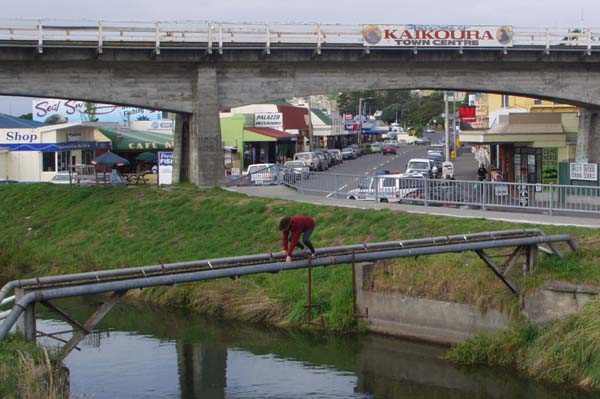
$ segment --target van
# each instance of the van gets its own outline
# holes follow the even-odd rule
[[[319,166],[320,162],[316,153],[312,152],[299,152],[294,155],[294,160],[297,160],[302,161],[308,166],[311,171],[315,171],[319,169]]]
[[[366,178],[359,183],[358,188],[351,190],[347,192],[347,199],[355,200],[372,201],[378,200],[380,202],[397,203],[406,195],[423,187],[424,179],[421,174],[407,176],[399,175],[387,175],[375,176]]]

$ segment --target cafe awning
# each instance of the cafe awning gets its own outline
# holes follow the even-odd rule
[[[108,138],[112,143],[112,151],[136,151],[159,150],[173,150],[174,133],[162,133],[146,131],[135,130],[124,128],[99,128],[100,132]]]

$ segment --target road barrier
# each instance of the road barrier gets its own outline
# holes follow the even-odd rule
[[[557,212],[596,214],[600,213],[600,187],[567,185],[519,183],[433,179],[413,175],[409,177],[398,175],[352,175],[312,172],[302,175],[279,165],[273,165],[268,168],[232,180],[228,185],[255,185],[270,184],[284,184],[295,189],[300,193],[361,201],[371,201],[428,206],[439,206],[486,210],[514,210],[543,213],[551,215]],[[265,176],[272,178],[266,181]]]

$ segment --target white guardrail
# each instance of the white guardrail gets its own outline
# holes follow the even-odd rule
[[[225,49],[257,49],[312,47],[319,51],[322,47],[335,48],[374,48],[367,42],[366,29],[377,25],[310,23],[293,23],[223,22],[199,21],[131,21],[0,18],[0,46],[28,46],[37,47],[40,53],[44,47],[92,47],[97,49],[126,47],[131,48],[153,48],[158,51],[162,48],[201,48],[211,52],[215,50],[221,52]],[[593,50],[600,49],[600,28],[551,28],[506,26],[512,36],[511,47],[537,47],[550,51],[570,51],[581,48],[589,54]],[[397,25],[417,29],[449,29],[456,30],[485,28],[480,25],[430,25]],[[398,46],[393,49],[413,50],[415,46]],[[485,46],[466,47],[459,50],[480,49]],[[395,25],[378,25],[382,27],[391,27]]]

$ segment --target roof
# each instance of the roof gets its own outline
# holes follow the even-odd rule
[[[315,109],[311,108],[311,112],[319,118],[324,124],[329,125],[331,126],[333,123],[332,118],[331,118],[322,111],[319,109]]]
[[[123,128],[99,128],[100,132],[112,141],[112,149],[119,151],[153,150],[173,149],[174,133],[162,133],[147,131],[142,131]]]
[[[0,114],[0,128],[8,129],[13,128],[35,128],[46,125],[44,123],[12,116],[5,114]]]
[[[283,128],[286,130],[290,129],[297,130],[308,130],[307,120],[305,120],[305,116],[308,116],[308,109],[306,108],[290,106],[281,105],[277,105],[277,110],[283,114]]]
[[[499,122],[485,133],[489,135],[500,134],[563,134],[562,121],[561,113],[515,113],[507,115],[500,115]]]
[[[243,130],[263,135],[263,136],[267,136],[274,139],[283,141],[285,140],[289,140],[297,138],[297,135],[288,133],[274,129],[270,128],[246,128]]]

